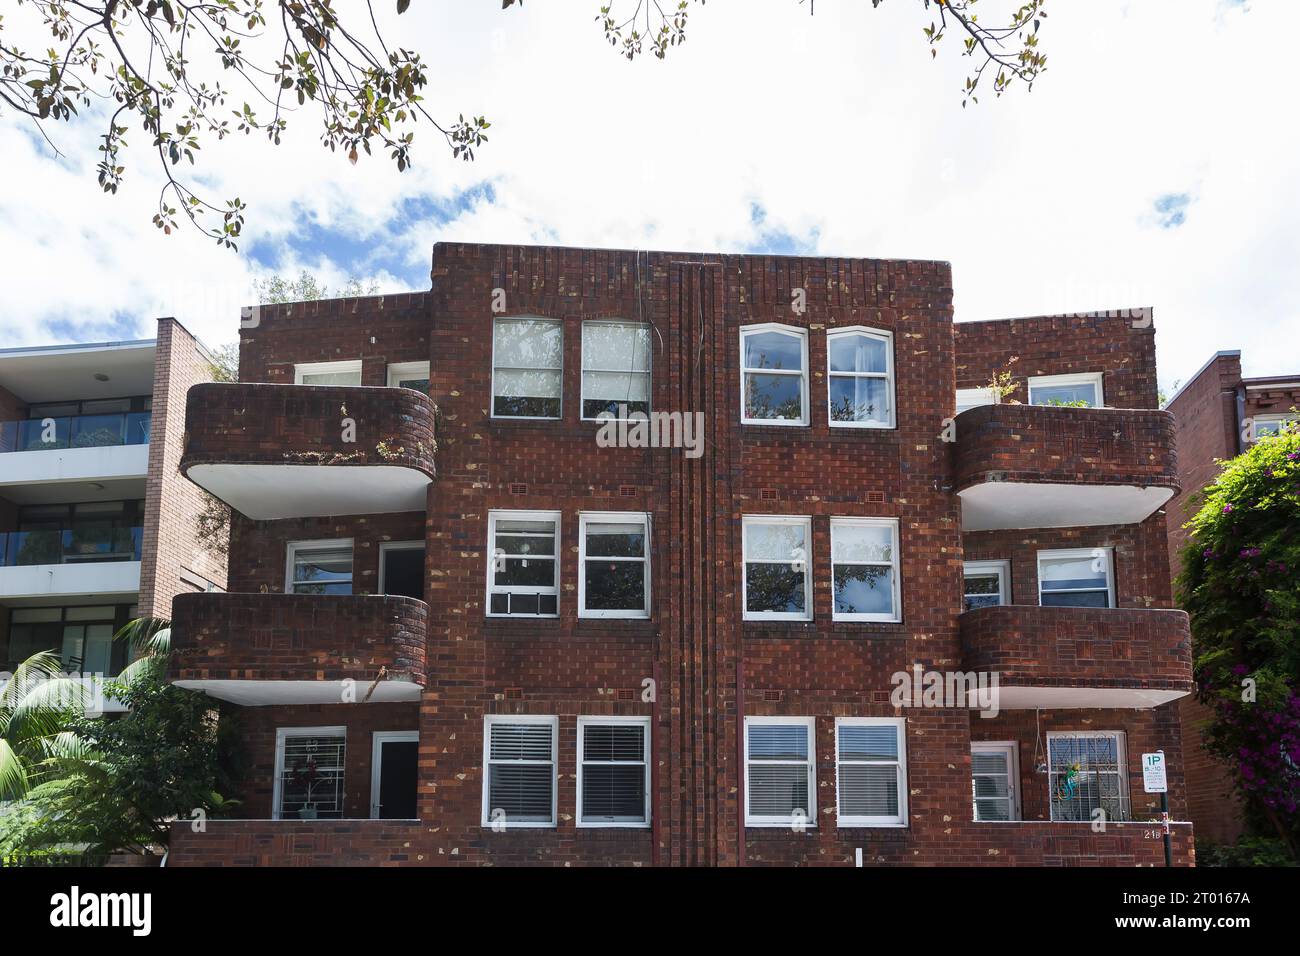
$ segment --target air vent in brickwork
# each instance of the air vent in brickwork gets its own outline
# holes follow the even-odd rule
[[[526,495],[528,492],[528,485],[525,483],[510,483],[510,493],[513,495]]]
[[[507,700],[515,700],[522,699],[523,695],[523,689],[518,687],[505,688],[504,695]]]
[[[621,701],[630,701],[635,699],[635,691],[632,689],[618,689],[617,694],[617,699]]]
[[[880,703],[885,703],[889,702],[890,698],[889,692],[883,691],[875,691],[873,694],[873,702]]]
[[[619,485],[619,495],[626,498],[635,497],[637,492],[636,487],[631,485]]]
[[[885,500],[885,494],[881,491],[868,491],[866,499],[868,503],[883,503]]]
[[[769,689],[763,690],[763,698],[765,702],[782,702],[784,694],[782,690]]]
[[[769,501],[773,501],[777,499],[778,495],[776,489],[760,489],[760,500]]]

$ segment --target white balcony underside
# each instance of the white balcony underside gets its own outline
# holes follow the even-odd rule
[[[1044,483],[982,482],[959,491],[962,503],[963,531],[1079,527],[1140,523],[1162,506],[1175,494],[1170,488]]]
[[[997,689],[996,709],[1001,711],[1036,709],[1050,710],[1069,709],[1151,709],[1188,695],[1189,691],[1140,688],[1033,687],[1025,686],[1001,686]],[[972,693],[970,707],[982,710],[980,702]]]
[[[425,510],[429,477],[416,469],[392,465],[200,464],[189,467],[187,474],[192,481],[251,519],[258,520],[367,514]]]
[[[56,599],[69,603],[111,603],[128,600],[133,602],[139,590],[141,561],[120,562],[90,562],[36,565],[0,568],[0,600],[7,604],[32,603]]]
[[[75,493],[75,500],[106,500],[128,496],[143,495],[144,481],[148,468],[149,444],[59,449],[11,452],[0,455],[0,495],[19,505],[68,500],[70,492]],[[90,482],[104,484],[104,488],[88,493],[85,485]]]
[[[354,681],[236,680],[177,680],[172,683],[176,686],[205,693],[210,696],[240,705],[249,706],[360,703],[370,689],[369,684]],[[385,680],[380,682],[364,703],[381,703],[419,701],[422,687],[410,681]]]

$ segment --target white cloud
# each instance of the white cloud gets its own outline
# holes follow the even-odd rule
[[[945,258],[953,263],[959,320],[1153,304],[1163,384],[1188,377],[1217,348],[1242,348],[1248,375],[1295,371],[1296,357],[1275,344],[1300,340],[1300,270],[1294,269],[1300,190],[1292,173],[1300,132],[1286,120],[1290,39],[1300,26],[1300,12],[1291,4],[1240,6],[1205,0],[1058,5],[1042,30],[1050,67],[1034,88],[962,110],[959,93],[967,65],[955,43],[932,63],[919,28],[927,21],[914,0],[818,3],[815,16],[793,0],[718,1],[692,10],[689,42],[660,61],[624,62],[602,40],[594,0],[511,8],[444,1],[414,5],[404,17],[380,10],[389,33],[434,63],[428,100],[436,113],[483,112],[495,123],[476,164],[453,163],[429,129],[421,129],[416,169],[400,176],[383,157],[353,165],[320,149],[312,123],[298,122],[279,151],[244,137],[210,150],[203,167],[217,196],[237,193],[251,204],[248,240],[281,254],[280,269],[308,266],[338,281],[367,262],[303,246],[303,223],[344,235],[390,270],[405,262],[419,282],[435,239],[739,251],[756,241],[753,205],[765,211],[762,230],[788,232],[825,255]],[[230,339],[256,266],[195,236],[161,237],[152,226],[148,160],[133,149],[135,181],[122,197],[104,198],[93,180],[93,130],[81,135],[91,158],[81,169],[44,160],[7,116],[0,128],[7,177],[0,198],[0,287],[11,306],[0,317],[0,334],[27,343],[50,337],[59,318],[92,325],[109,310],[137,316],[142,334],[155,314],[175,314],[210,340]],[[393,220],[404,198],[446,199],[483,180],[492,182],[494,201],[476,200],[449,222]],[[1178,228],[1160,229],[1153,211],[1160,196],[1185,193],[1193,197]]]

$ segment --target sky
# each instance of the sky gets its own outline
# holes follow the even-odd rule
[[[474,163],[457,162],[427,123],[416,128],[415,167],[401,174],[383,154],[351,163],[319,145],[317,114],[294,115],[281,147],[244,135],[205,146],[192,175],[206,198],[239,197],[250,206],[240,250],[231,253],[188,228],[166,237],[151,223],[160,182],[141,131],[128,135],[127,182],[116,196],[104,195],[95,180],[102,116],[48,128],[60,157],[13,113],[0,113],[0,347],[152,336],[157,316],[173,315],[212,346],[236,340],[240,306],[253,302],[256,279],[308,269],[336,289],[349,276],[376,279],[382,292],[427,289],[432,245],[437,240],[942,260],[952,262],[957,321],[1143,306],[1154,307],[1161,387],[1187,380],[1218,349],[1241,349],[1247,376],[1300,372],[1299,130],[1290,96],[1300,5],[1260,0],[1052,0],[1040,36],[1049,67],[1033,87],[961,108],[967,66],[954,35],[933,62],[921,30],[931,20],[919,0],[817,0],[813,12],[795,0],[715,0],[691,10],[687,42],[661,62],[648,55],[629,64],[605,43],[596,15],[604,0],[527,0],[522,8],[449,0],[416,0],[405,15],[379,0],[379,26],[389,40],[419,51],[429,66],[428,108],[437,116],[484,115],[494,124]],[[26,28],[22,8],[4,18],[9,41]],[[366,15],[359,0],[338,0],[339,12]],[[986,23],[1009,3],[983,0]]]

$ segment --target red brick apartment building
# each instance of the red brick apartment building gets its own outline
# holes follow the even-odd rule
[[[1222,351],[1215,354],[1173,397],[1167,407],[1176,417],[1179,454],[1179,484],[1183,491],[1168,506],[1169,561],[1175,575],[1179,567],[1179,552],[1187,537],[1182,525],[1191,517],[1195,492],[1214,482],[1219,470],[1218,461],[1230,459],[1244,452],[1256,438],[1275,433],[1282,423],[1298,419],[1295,409],[1300,408],[1300,375],[1243,378],[1240,351]],[[1185,740],[1188,814],[1201,838],[1218,843],[1234,843],[1243,832],[1241,810],[1224,767],[1201,748],[1201,725],[1209,716],[1209,709],[1190,696],[1178,702]]]
[[[225,587],[225,556],[201,546],[192,518],[199,511],[204,494],[177,472],[183,445],[186,395],[192,385],[212,379],[212,364],[202,346],[176,320],[160,319],[156,339],[0,350],[0,672],[7,672],[36,652],[54,650],[69,672],[115,675],[127,660],[128,648],[112,639],[116,630],[135,616],[169,616],[173,597],[181,592]]]
[[[241,329],[240,383],[199,385],[189,392],[182,472],[233,508],[229,593],[178,594],[173,607],[174,681],[217,697],[246,742],[249,771],[239,819],[175,825],[168,865],[507,864],[748,865],[1160,865],[1159,798],[1142,790],[1141,754],[1161,749],[1168,756],[1174,863],[1192,863],[1176,701],[1192,689],[1187,616],[1171,606],[1164,505],[1178,488],[1172,415],[1158,409],[1153,332],[1149,319],[1098,315],[953,324],[951,269],[946,263],[437,244],[430,292],[262,307]],[[898,700],[902,681],[928,673],[998,673],[1000,710],[984,717],[966,689]],[[650,447],[633,437],[611,448],[604,413],[631,415],[682,412],[682,447]],[[1012,394],[990,392],[994,371],[1011,368]]]

